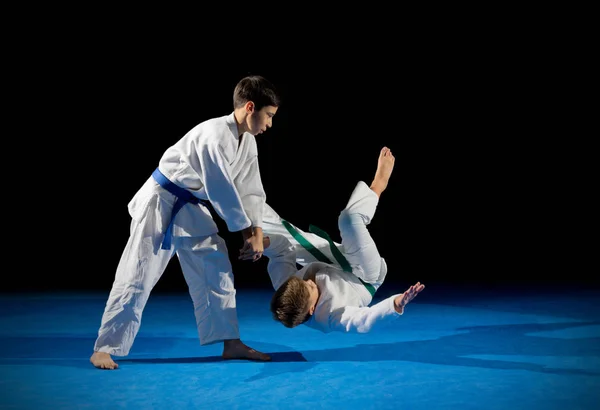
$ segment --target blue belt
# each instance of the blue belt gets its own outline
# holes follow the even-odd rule
[[[201,202],[205,204],[208,202],[200,199],[196,197],[187,190],[178,186],[172,182],[157,168],[152,174],[152,176],[158,184],[169,192],[177,197],[172,210],[170,221],[165,234],[161,247],[163,249],[171,249],[172,228],[175,217],[178,211],[187,203],[197,204]]]

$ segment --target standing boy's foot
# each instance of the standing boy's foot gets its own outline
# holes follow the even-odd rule
[[[379,197],[381,194],[387,187],[388,182],[394,167],[395,158],[392,154],[390,149],[386,147],[382,147],[378,160],[378,164],[374,179],[370,187]]]
[[[264,353],[258,351],[246,345],[238,339],[231,340],[224,340],[224,349],[222,355],[223,359],[242,359],[262,361],[269,361],[271,360],[270,356]]]
[[[112,370],[118,368],[118,364],[111,358],[110,354],[102,352],[94,352],[90,358],[90,362],[96,367],[101,369],[105,369]]]

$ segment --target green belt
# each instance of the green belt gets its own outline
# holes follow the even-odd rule
[[[319,261],[331,264],[332,262],[320,251],[316,248],[305,238],[288,222],[282,219],[282,223],[291,235],[309,252]],[[347,272],[352,273],[352,269],[349,263],[327,233],[321,229],[313,225],[309,225],[309,232],[313,233],[320,237],[326,239],[329,243],[332,253],[344,271]],[[357,277],[373,297],[376,291],[373,285]]]

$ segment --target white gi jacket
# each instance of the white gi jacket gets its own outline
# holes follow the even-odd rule
[[[210,201],[218,215],[223,219],[231,232],[239,231],[250,226],[261,227],[263,211],[266,197],[260,176],[257,147],[254,135],[245,133],[239,138],[233,112],[229,115],[208,120],[197,125],[175,144],[166,150],[159,162],[158,168],[170,181],[183,188],[187,189],[197,198]],[[177,198],[165,190],[157,189],[157,182],[150,176],[143,187],[137,192],[128,205],[129,212],[134,221],[139,221],[148,216],[147,212],[154,211],[154,236],[155,250],[162,239],[160,232],[164,233],[170,221],[172,205]],[[207,208],[202,205],[187,204],[177,214],[173,222],[173,236],[184,237],[196,237],[215,234],[218,230]]]
[[[310,269],[318,269],[315,280],[320,292],[319,298],[313,316],[303,324],[326,333],[334,331],[361,333],[366,333],[372,330],[375,325],[382,326],[396,319],[401,315],[395,311],[393,300],[397,295],[391,296],[370,307],[372,296],[354,274],[346,272],[334,265],[321,262],[311,262],[295,274],[303,279]]]

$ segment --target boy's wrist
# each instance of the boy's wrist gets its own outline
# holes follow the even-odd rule
[[[253,228],[254,227],[250,226],[249,227],[242,229],[241,233],[244,240],[245,240],[253,236]]]
[[[394,303],[393,303],[395,311],[399,314],[403,314],[403,307],[401,303],[403,295],[403,294],[399,295],[394,298]]]

